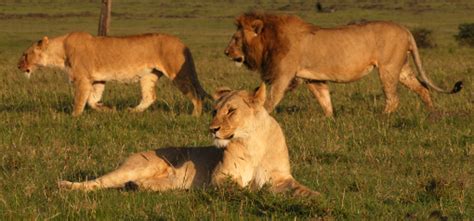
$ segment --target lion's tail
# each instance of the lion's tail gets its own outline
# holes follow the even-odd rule
[[[294,196],[302,196],[306,197],[311,196],[319,196],[320,194],[319,192],[311,190],[311,189],[301,184],[292,177],[282,180],[281,182],[277,182],[274,188],[276,193],[277,192],[288,192]]]
[[[415,65],[417,69],[420,74],[423,84],[424,83],[433,89],[439,92],[444,93],[451,94],[459,92],[463,87],[463,82],[461,81],[456,82],[452,90],[449,90],[440,88],[433,83],[427,76],[422,66],[422,65],[415,39],[411,33],[409,33],[410,49]]]

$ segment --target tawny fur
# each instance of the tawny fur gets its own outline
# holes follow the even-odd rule
[[[292,194],[305,196],[320,194],[298,183],[291,175],[288,151],[284,135],[278,123],[268,113],[263,106],[265,99],[265,86],[263,85],[254,93],[243,91],[227,91],[216,94],[217,101],[215,105],[214,116],[210,125],[210,129],[217,143],[226,144],[220,148],[216,147],[197,147],[167,148],[135,154],[130,157],[116,170],[94,180],[83,182],[60,181],[60,188],[88,190],[123,187],[128,183],[133,183],[142,189],[157,191],[173,189],[186,189],[211,185],[219,186],[230,180],[234,182],[241,187],[248,187],[252,189],[258,189],[266,184],[270,184],[270,190],[276,192],[288,192]]]
[[[191,100],[194,106],[193,115],[200,115],[202,111],[202,101],[204,97],[208,96],[199,83],[192,56],[189,49],[176,37],[164,34],[148,34],[119,37],[97,37],[81,32],[75,32],[50,39],[46,37],[34,44],[24,52],[17,67],[29,75],[38,67],[50,66],[60,68],[67,71],[70,81],[74,83],[75,90],[73,115],[78,117],[83,111],[86,103],[95,110],[109,110],[100,103],[106,82],[113,80],[121,82],[140,82],[142,95],[142,99],[139,105],[131,110],[135,112],[141,112],[148,108],[156,99],[155,87],[159,78],[163,75],[171,79],[181,92]]]
[[[354,25],[348,25],[335,28],[321,28],[306,22],[295,16],[258,13],[247,13],[238,17],[236,21],[237,29],[225,51],[227,55],[237,62],[245,64],[249,69],[259,71],[263,80],[272,86],[265,107],[270,113],[283,97],[284,93],[288,87],[293,88],[300,82],[306,81],[308,87],[320,104],[327,116],[333,116],[333,111],[327,82],[347,83],[358,80],[370,73],[373,68],[377,68],[386,98],[386,103],[384,112],[389,113],[395,111],[399,103],[397,92],[397,85],[399,81],[405,86],[419,95],[429,109],[433,107],[429,92],[425,84],[439,92],[454,93],[462,89],[462,82],[458,82],[452,91],[440,89],[429,80],[423,70],[416,45],[413,36],[406,28],[391,22],[370,22]],[[418,80],[409,65],[408,58],[408,53],[412,54],[417,68],[423,81]]]

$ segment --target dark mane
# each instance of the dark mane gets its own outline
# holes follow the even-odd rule
[[[318,28],[318,27],[305,22],[297,16],[289,15],[279,15],[267,13],[255,12],[247,12],[240,16],[236,20],[236,25],[238,29],[250,29],[253,21],[260,20],[263,22],[263,27],[259,43],[250,45],[244,43],[243,49],[246,59],[246,64],[249,69],[254,70],[259,70],[263,81],[270,83],[275,78],[274,74],[279,73],[280,72],[272,70],[277,67],[281,60],[288,52],[293,41],[297,40],[301,35],[307,33],[307,34],[314,33]]]

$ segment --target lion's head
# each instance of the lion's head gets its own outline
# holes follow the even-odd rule
[[[245,66],[251,70],[256,70],[260,68],[263,57],[264,48],[265,42],[269,39],[264,39],[264,31],[266,31],[264,28],[264,23],[260,15],[255,13],[248,13],[238,17],[235,22],[237,29],[233,35],[227,47],[224,52],[229,57],[238,64],[245,64]]]
[[[268,114],[263,106],[265,101],[266,93],[265,85],[262,83],[260,87],[253,93],[245,91],[232,91],[229,89],[220,89],[214,94],[214,98],[216,101],[212,111],[213,118],[210,125],[210,130],[214,138],[216,146],[221,147],[225,147],[233,139],[245,138],[253,134],[256,129],[255,124],[259,122],[262,114]]]
[[[244,64],[248,69],[260,71],[263,75],[263,80],[267,82],[271,81],[273,77],[271,76],[274,71],[271,69],[276,67],[275,64],[279,62],[289,50],[291,46],[289,36],[295,34],[293,28],[293,24],[302,25],[306,25],[297,17],[284,15],[280,16],[264,13],[250,12],[237,17],[235,22],[237,29],[224,52],[229,57],[235,62],[239,64]]]
[[[46,53],[48,46],[48,37],[43,37],[43,39],[35,43],[26,50],[25,50],[20,59],[17,66],[18,68],[19,69],[25,73],[27,77],[30,77],[31,73],[35,71],[38,67],[45,66],[47,65],[48,56]]]

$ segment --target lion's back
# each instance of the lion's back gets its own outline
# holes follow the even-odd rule
[[[171,35],[155,33],[125,36],[109,37],[93,36],[84,32],[74,32],[69,34],[64,43],[64,48],[69,62],[72,67],[87,68],[92,73],[95,80],[111,80],[128,81],[139,78],[141,74],[148,73],[154,69],[158,70],[172,78],[177,69],[183,65],[190,58],[187,54],[188,50],[179,38]]]
[[[129,57],[142,56],[141,60],[146,59],[148,54],[163,54],[161,55],[179,52],[181,53],[186,47],[179,38],[171,35],[156,33],[151,33],[138,35],[105,37],[101,36],[92,36],[91,34],[84,32],[71,32],[65,40],[64,45],[66,51],[77,53],[84,53],[93,54],[97,56],[111,56],[116,55],[120,57]]]

